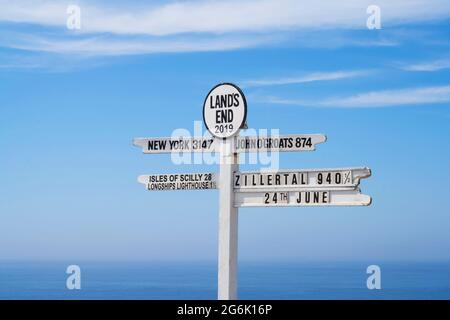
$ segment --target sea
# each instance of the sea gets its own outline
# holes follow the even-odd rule
[[[90,299],[217,299],[217,263],[201,262],[90,262],[76,263],[80,268],[80,289],[68,290],[66,282],[70,274],[66,273],[69,262],[0,262],[0,300],[19,299]],[[380,289],[368,289],[367,284],[369,263],[319,262],[240,262],[238,274],[238,299],[297,299],[301,300],[320,299],[332,300],[339,299],[433,299],[446,300],[450,299],[450,263],[396,262],[378,264],[380,271]]]

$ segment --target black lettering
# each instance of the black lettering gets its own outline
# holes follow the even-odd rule
[[[228,120],[225,122],[230,123],[232,122],[234,117],[234,113],[233,110],[228,110],[227,119]]]
[[[293,185],[297,185],[298,184],[297,181],[297,177],[295,173],[292,175],[292,183]]]
[[[289,174],[287,173],[284,174],[285,180],[284,184],[287,185],[288,184],[288,180]]]
[[[292,137],[288,139],[288,148],[292,148],[293,146],[293,138]]]
[[[275,177],[275,185],[280,185],[280,178],[281,178],[279,174],[276,174]]]
[[[301,174],[301,183],[302,185],[306,185],[307,183],[306,179],[307,175],[308,174],[302,173]]]
[[[240,177],[241,176],[237,175],[235,177],[235,187],[239,187],[240,185],[240,181],[239,183],[240,179]]]
[[[305,203],[310,203],[311,197],[311,196],[310,192],[305,192]]]
[[[233,106],[233,94],[228,94],[227,97],[227,107],[230,108]]]
[[[269,193],[265,193],[265,199],[264,203],[267,204],[269,204],[269,197],[270,197]]]
[[[225,110],[217,110],[216,113],[216,123],[230,123],[233,121],[234,115],[233,110],[227,109]]]
[[[215,108],[220,108],[220,104],[221,106],[220,101],[220,96],[216,96],[216,99]]]
[[[322,197],[322,202],[325,203],[329,203],[328,192],[323,192]]]
[[[221,95],[220,98],[220,108],[224,108],[227,104],[227,96],[225,95]]]
[[[235,93],[234,96],[234,102],[233,106],[238,107],[239,105],[239,99],[240,95],[237,93]]]
[[[302,193],[300,192],[298,192],[298,196],[296,200],[296,202],[300,204],[302,201]]]
[[[319,203],[319,192],[314,192],[313,197],[313,203]]]

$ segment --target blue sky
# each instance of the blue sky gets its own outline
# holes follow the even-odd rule
[[[450,164],[450,4],[445,1],[314,1],[183,1],[179,2],[97,1],[0,1],[0,259],[39,260],[215,260],[217,253],[218,191],[149,193],[136,181],[137,175],[152,173],[219,171],[217,166],[193,165],[175,166],[168,155],[145,155],[130,143],[134,137],[170,136],[177,127],[193,131],[194,121],[202,119],[201,110],[204,96],[218,82],[234,82],[243,88],[249,104],[248,123],[251,128],[279,129],[281,134],[324,133],[329,139],[314,152],[281,154],[280,167],[285,169],[328,167],[367,166],[372,169],[372,177],[362,182],[362,190],[373,197],[373,206],[348,208],[256,208],[239,210],[239,259],[244,260],[346,261],[365,260],[375,263],[388,260],[450,260],[450,200],[449,196]],[[378,4],[381,9],[381,30],[369,30],[366,26],[368,4]],[[81,30],[68,30],[66,8],[75,2],[81,9]],[[255,165],[243,169],[258,170]]]

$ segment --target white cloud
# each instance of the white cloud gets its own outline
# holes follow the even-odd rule
[[[312,102],[311,101],[299,100],[281,99],[276,97],[272,97],[260,99],[257,101],[273,104],[295,105],[309,107],[353,108],[371,108],[397,106],[425,104],[433,104],[450,102],[450,85],[445,86],[426,87],[416,88],[412,88],[396,90],[388,90],[369,92],[359,94],[346,97],[339,97],[329,98]]]
[[[450,59],[440,59],[442,60],[437,60],[433,61],[425,62],[414,64],[403,66],[402,69],[408,71],[417,71],[428,72],[437,71],[450,68]]]
[[[253,47],[263,44],[276,41],[276,37],[261,35],[256,37],[252,37],[235,35],[227,35],[212,37],[183,37],[179,38],[151,37],[112,37],[108,36],[82,37],[69,37],[65,38],[36,35],[26,35],[19,33],[13,33],[6,37],[0,37],[0,42],[10,48],[31,51],[65,54],[71,54],[89,56],[95,56],[99,55],[104,56],[160,53],[183,52],[222,51]]]
[[[318,28],[365,28],[367,16],[366,9],[369,5],[374,4],[372,0],[345,0],[340,1],[330,0],[315,1],[303,0],[265,0],[177,1],[156,5],[144,5],[126,6],[125,0],[120,7],[111,2],[85,1],[77,1],[81,8],[82,18],[82,32],[97,33],[167,35],[190,33],[258,32],[284,30]],[[48,0],[14,0],[16,1],[0,0],[0,21],[31,23],[40,25],[64,27],[67,18],[66,7],[74,1]],[[444,18],[450,16],[450,7],[447,0],[379,0],[375,3],[381,7],[382,24],[400,24],[405,22],[420,21]]]
[[[324,81],[337,80],[341,79],[352,78],[362,76],[368,74],[368,71],[358,70],[360,71],[345,71],[323,72],[315,72],[294,77],[286,77],[274,79],[261,79],[247,80],[242,82],[242,87],[250,87],[273,86],[279,85],[298,84],[311,82]]]
[[[333,32],[337,30],[365,29],[367,16],[366,9],[368,5],[373,4],[373,0],[323,0],[319,2],[306,0],[225,0],[171,1],[144,3],[136,1],[64,0],[0,0],[0,22],[2,26],[0,33],[0,46],[32,51],[94,55],[114,55],[168,52],[205,51],[230,50],[252,47],[263,44],[278,44],[281,38],[287,39],[295,33],[296,44],[317,45],[342,46],[342,42],[360,46],[398,45],[394,40],[381,36],[371,39],[349,39],[332,36],[320,37],[313,39],[310,35],[320,31]],[[381,7],[382,26],[440,19],[450,17],[450,7],[447,0],[377,0],[377,5]],[[66,30],[67,6],[75,3],[81,7],[81,30],[73,31]],[[12,30],[18,33],[15,29],[26,24],[27,34],[18,34],[18,39],[1,35]]]
[[[101,58],[96,59],[83,55],[79,55],[73,56],[57,54],[33,52],[34,53],[21,53],[0,53],[0,69],[7,70],[11,69],[16,70],[32,70],[48,72],[66,72],[76,70],[84,70],[103,66],[108,62]]]

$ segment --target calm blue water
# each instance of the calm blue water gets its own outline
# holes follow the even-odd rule
[[[216,299],[216,277],[217,264],[212,263],[193,263],[189,264],[165,263],[77,263],[81,268],[81,290],[66,290],[66,268],[70,263],[55,262],[49,263],[1,262],[0,267],[0,299]],[[382,290],[368,290],[366,286],[367,275],[365,270],[369,264],[364,263],[239,263],[239,299],[450,299],[450,263],[390,263],[380,264],[382,276]]]

